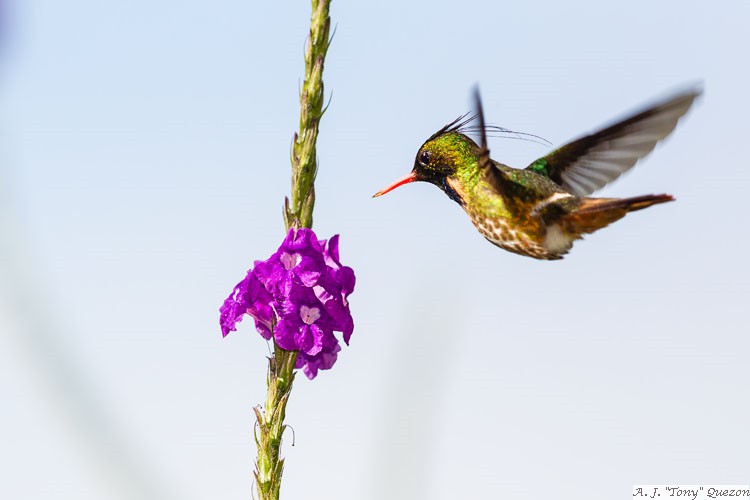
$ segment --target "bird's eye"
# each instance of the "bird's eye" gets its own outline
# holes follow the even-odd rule
[[[428,151],[422,151],[419,155],[418,159],[419,163],[423,166],[427,166],[429,163],[431,159],[432,154]]]

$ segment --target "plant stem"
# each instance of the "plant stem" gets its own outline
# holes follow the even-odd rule
[[[285,199],[284,218],[287,231],[292,227],[311,227],[315,197],[314,182],[317,171],[316,146],[320,120],[323,114],[324,91],[322,77],[325,58],[330,41],[329,37],[330,23],[329,10],[330,0],[312,0],[312,12],[309,36],[305,52],[305,75],[300,98],[300,132],[295,133],[291,159],[292,167],[291,200]],[[274,356],[270,358],[267,379],[267,394],[265,408],[254,408],[257,420],[257,427],[255,436],[258,453],[254,475],[260,500],[278,500],[284,462],[279,456],[279,452],[285,427],[284,422],[286,406],[292,387],[297,352],[283,350],[274,342]]]
[[[294,368],[297,355],[297,351],[287,351],[280,348],[274,343],[274,356],[269,359],[269,366],[267,378],[267,393],[265,409],[254,408],[257,420],[256,443],[258,450],[258,456],[254,473],[260,500],[278,500],[284,462],[279,456],[279,451],[285,426],[284,421],[287,401],[291,392],[294,375]]]
[[[292,167],[291,205],[288,200],[285,209],[285,221],[287,230],[296,223],[301,227],[312,227],[312,217],[315,198],[314,189],[314,180],[317,173],[316,144],[319,128],[319,122],[323,114],[324,90],[322,78],[325,57],[330,43],[329,35],[330,25],[329,8],[330,0],[312,0],[312,11],[310,32],[305,51],[305,76],[300,96],[301,111],[299,133],[295,133],[291,159]]]

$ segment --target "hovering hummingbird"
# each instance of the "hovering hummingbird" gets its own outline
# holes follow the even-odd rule
[[[675,199],[669,194],[647,195],[628,198],[592,198],[590,194],[616,179],[654,149],[655,145],[673,131],[680,118],[685,114],[702,91],[698,87],[678,93],[598,131],[575,140],[537,160],[524,169],[515,169],[491,159],[487,145],[487,132],[510,133],[506,129],[485,125],[479,90],[475,87],[473,94],[475,113],[462,115],[433,134],[418,150],[412,172],[373,195],[379,197],[404,184],[422,180],[436,185],[463,208],[479,232],[492,243],[511,252],[543,260],[561,259],[570,249],[575,241],[606,226],[631,212]],[[477,135],[479,145],[468,135]]]

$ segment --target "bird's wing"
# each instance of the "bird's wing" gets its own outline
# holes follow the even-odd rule
[[[573,194],[579,196],[587,196],[615,179],[634,166],[637,161],[651,152],[657,143],[671,133],[680,119],[688,110],[696,99],[703,91],[699,88],[691,88],[657,103],[625,119],[592,134],[580,138],[556,150],[528,166],[527,170],[546,176]]]
[[[475,128],[475,132],[479,141],[478,168],[485,180],[500,194],[507,194],[507,186],[508,180],[503,172],[495,166],[490,157],[487,141],[486,128],[480,94],[478,86],[474,86],[472,98],[474,116],[477,121]]]

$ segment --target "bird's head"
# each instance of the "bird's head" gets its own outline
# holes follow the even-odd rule
[[[420,181],[432,183],[439,187],[454,199],[454,195],[446,181],[469,169],[476,168],[479,151],[479,146],[459,129],[463,124],[464,117],[453,122],[431,136],[419,149],[416,155],[412,171],[375,194],[374,197],[379,197],[402,185],[413,182]]]

